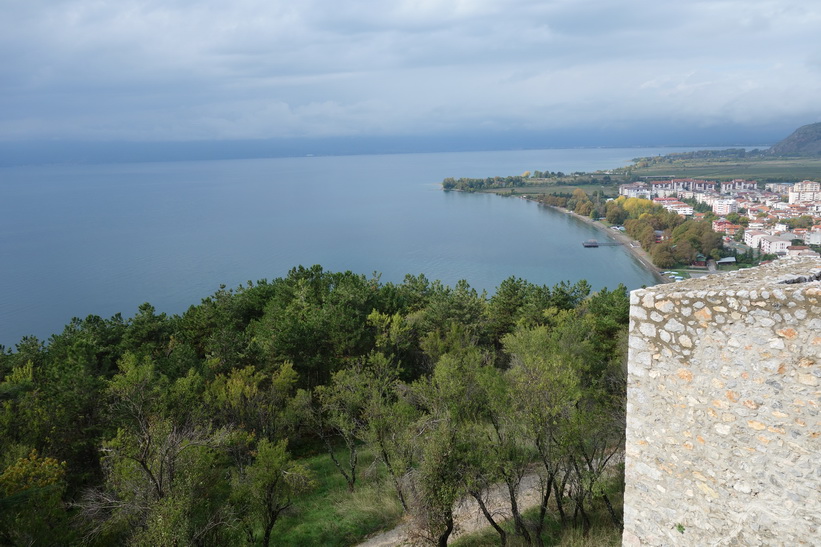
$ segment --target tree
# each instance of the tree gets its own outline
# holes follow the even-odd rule
[[[651,251],[651,259],[656,266],[660,268],[668,268],[676,265],[677,261],[671,249],[671,242],[665,241],[654,246]]]
[[[609,201],[606,207],[606,219],[608,223],[615,225],[621,225],[628,217],[628,213],[621,205],[618,201]]]
[[[269,374],[257,371],[252,366],[233,370],[228,374],[219,374],[208,387],[205,398],[207,404],[211,407],[214,420],[223,425],[246,430],[261,438],[272,440],[282,438],[294,421],[289,412],[298,378],[291,363],[285,362]]]
[[[291,271],[283,286],[266,306],[264,315],[255,326],[254,333],[265,359],[272,365],[286,361],[291,362],[299,376],[301,385],[308,388],[328,383],[332,374],[350,361],[367,354],[373,345],[372,330],[367,327],[367,316],[378,306],[379,288],[378,278],[369,279],[351,272],[337,273],[324,272],[321,267],[315,266],[309,269],[299,268]]]
[[[569,448],[564,440],[568,417],[581,397],[582,385],[582,360],[567,353],[566,342],[558,332],[547,327],[537,327],[512,334],[505,338],[505,349],[514,356],[508,376],[515,394],[511,411],[515,413],[523,428],[529,442],[536,452],[540,468],[541,501],[538,516],[535,522],[536,537],[540,538],[551,494],[555,493],[556,502],[563,523],[565,518],[562,500],[569,471],[568,456]],[[556,316],[559,323],[571,320],[570,312],[565,312]]]
[[[449,418],[445,417],[440,419],[425,419],[416,426],[425,433],[420,439],[420,462],[412,476],[413,494],[411,512],[417,527],[428,540],[440,547],[445,547],[454,528],[453,506],[462,494],[461,481],[463,470],[460,447],[456,443],[456,433]]]
[[[262,527],[262,545],[266,547],[270,545],[272,531],[280,514],[292,505],[294,497],[312,488],[315,484],[310,471],[303,465],[293,460],[287,450],[287,440],[281,440],[275,443],[263,438],[257,445],[253,463],[234,475],[232,498],[239,509],[249,543],[254,542],[257,525]]]
[[[0,475],[0,540],[5,545],[51,545],[66,542],[72,535],[69,530],[68,515],[61,499],[66,487],[65,477],[66,471],[66,464],[53,458],[39,456],[37,450],[32,450],[27,457],[19,459],[4,469]]]
[[[149,545],[181,543],[198,545],[215,536],[233,520],[228,500],[230,490],[226,471],[230,464],[224,447],[233,443],[248,442],[246,437],[233,435],[229,429],[213,430],[207,425],[192,423],[176,423],[163,415],[167,380],[157,372],[152,359],[146,355],[142,360],[129,353],[119,362],[120,372],[111,379],[107,392],[110,402],[110,417],[120,424],[114,437],[102,444],[104,483],[102,487],[87,489],[79,505],[83,519],[87,525],[86,539],[98,539],[103,543],[128,543],[136,545]]]
[[[590,216],[590,214],[593,210],[593,206],[592,202],[588,201],[581,201],[577,203],[574,212],[582,216]]]
[[[322,439],[333,462],[346,481],[349,491],[353,492],[357,480],[359,441],[363,437],[366,424],[363,414],[367,401],[367,392],[361,382],[362,374],[357,365],[355,367],[338,371],[333,374],[329,385],[318,386],[314,391],[315,405],[309,411],[319,435]],[[337,457],[334,437],[342,440],[348,452],[347,464],[343,464]]]

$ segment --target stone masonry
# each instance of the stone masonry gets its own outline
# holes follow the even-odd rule
[[[693,545],[821,545],[821,270],[821,259],[784,259],[765,266],[633,291],[631,295],[623,546]]]

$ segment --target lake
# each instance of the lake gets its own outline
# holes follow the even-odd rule
[[[626,148],[316,157],[160,163],[28,166],[0,168],[0,344],[10,347],[29,333],[44,339],[61,330],[71,317],[133,315],[144,301],[167,313],[179,313],[216,291],[222,283],[232,288],[247,281],[285,276],[292,266],[320,264],[327,270],[349,270],[368,275],[380,271],[382,281],[401,282],[406,273],[425,275],[451,285],[464,278],[476,289],[492,292],[505,277],[517,276],[542,285],[586,278],[595,289],[625,284],[630,289],[653,284],[655,279],[621,247],[582,248],[581,241],[601,236],[596,230],[563,214],[520,199],[442,191],[439,185],[444,177],[479,177],[520,174],[526,170],[587,171],[625,166],[631,158],[685,150]]]

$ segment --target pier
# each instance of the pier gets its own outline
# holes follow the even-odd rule
[[[587,240],[582,243],[583,246],[589,248],[594,248],[604,246],[619,246],[624,244],[620,242],[610,241],[601,242],[593,239]]]

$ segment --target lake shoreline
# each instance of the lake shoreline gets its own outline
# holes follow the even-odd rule
[[[619,243],[635,258],[641,263],[645,270],[652,274],[659,284],[664,283],[669,283],[670,280],[661,275],[659,268],[654,265],[647,252],[642,249],[639,243],[631,238],[622,231],[609,228],[600,222],[578,214],[565,208],[545,204],[532,199],[542,206],[551,208],[555,210],[569,215],[595,228],[601,232],[607,235],[607,237]]]

